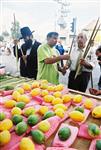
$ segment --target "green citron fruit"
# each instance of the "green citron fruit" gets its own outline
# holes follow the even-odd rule
[[[68,127],[64,127],[60,129],[58,133],[59,138],[61,141],[65,141],[69,138],[71,134],[71,131]]]
[[[96,150],[101,150],[101,140],[97,140],[96,143]]]
[[[54,116],[56,114],[52,111],[49,111],[45,113],[43,117],[43,120]]]
[[[39,130],[33,130],[35,131],[31,131],[31,133],[33,141],[37,143],[38,144],[43,144],[45,141],[45,135],[43,134],[44,133]]]
[[[99,126],[93,123],[92,123],[88,125],[88,133],[91,137],[95,137],[100,135],[101,133],[100,128],[98,127]]]
[[[17,102],[15,106],[21,108],[19,109],[24,109],[25,105],[26,105],[25,102]]]
[[[0,121],[4,120],[6,116],[4,112],[0,112]]]
[[[80,111],[82,113],[84,113],[84,108],[80,107],[76,107],[78,108],[75,108],[75,110]]]
[[[28,125],[32,126],[36,125],[39,121],[39,117],[36,115],[31,115],[29,116],[27,121]]]
[[[23,117],[21,115],[17,114],[12,117],[12,122],[13,120],[14,125],[18,124],[18,123],[23,121]]]
[[[16,134],[20,135],[19,136],[26,132],[27,130],[27,124],[25,122],[21,122],[16,125],[15,130]]]
[[[35,114],[35,108],[31,106],[32,107],[28,107],[24,109],[24,115],[27,117],[33,114]]]

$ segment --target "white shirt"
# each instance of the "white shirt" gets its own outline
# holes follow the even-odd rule
[[[76,69],[76,65],[78,60],[78,56],[79,56],[81,50],[79,49],[77,48],[79,47],[73,47],[72,52],[71,50],[70,58],[71,62],[70,69],[71,71],[75,71]],[[91,47],[89,51],[89,52],[85,59],[89,64],[92,64],[90,65],[94,68],[97,62],[97,59],[94,51]],[[91,72],[92,70],[93,69],[88,69],[83,66],[82,71]],[[84,49],[83,52],[84,54]]]
[[[31,50],[32,46],[31,48],[27,49],[26,55],[30,55]],[[34,45],[35,41],[34,39],[32,45]]]

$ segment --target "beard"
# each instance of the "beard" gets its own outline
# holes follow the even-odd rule
[[[26,41],[25,42],[25,46],[26,50],[31,48],[32,44],[33,41],[30,39]]]
[[[78,42],[78,47],[81,49],[85,47],[84,43],[82,42]]]

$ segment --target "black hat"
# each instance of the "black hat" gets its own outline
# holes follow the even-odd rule
[[[31,31],[29,27],[24,27],[20,29],[20,30],[22,37],[19,39],[23,39],[24,38],[25,40],[26,36],[31,36],[33,32],[34,32],[36,31]]]

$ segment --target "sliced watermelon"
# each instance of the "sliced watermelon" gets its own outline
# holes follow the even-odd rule
[[[82,124],[80,127],[78,134],[79,137],[82,137],[90,140],[98,138],[101,138],[101,135],[97,137],[94,137],[94,138],[89,135],[88,132],[88,125],[86,124]]]
[[[96,150],[96,142],[97,140],[101,140],[101,137],[100,139],[96,139],[92,140],[91,144],[89,148],[89,150]]]
[[[54,131],[55,132],[57,128],[60,123],[61,119],[57,116],[54,116],[45,120],[48,120],[51,125],[51,126],[48,132],[45,133],[45,135],[46,141],[53,133],[54,135]],[[32,130],[34,130],[38,129],[38,123],[36,126],[32,127]]]
[[[71,132],[71,134],[69,138],[65,141],[61,141],[58,136],[58,132],[57,133],[53,141],[53,142],[52,146],[59,147],[66,147],[67,148],[71,146],[75,140],[77,136],[78,132],[78,128],[64,123],[62,123],[58,131],[61,129],[61,128],[66,127],[70,128]]]

